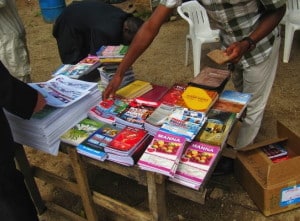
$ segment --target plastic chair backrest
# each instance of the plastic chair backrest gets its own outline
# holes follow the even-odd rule
[[[182,18],[186,20],[189,24],[190,28],[188,33],[192,36],[194,35],[206,37],[204,36],[210,36],[211,34],[211,29],[209,20],[206,11],[204,7],[198,3],[198,1],[194,0],[182,3],[182,5],[178,7],[178,12]]]
[[[296,24],[300,24],[299,16],[300,12],[300,0],[287,0],[287,9],[286,16],[287,16],[289,21]]]

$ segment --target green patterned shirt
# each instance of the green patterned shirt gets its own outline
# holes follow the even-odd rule
[[[259,23],[259,19],[265,11],[272,10],[282,7],[286,2],[286,0],[198,0],[206,9],[211,21],[215,22],[218,28],[221,30],[220,35],[221,41],[224,47],[228,46],[232,43],[238,41],[251,34]],[[247,67],[258,64],[266,60],[270,54],[275,37],[279,35],[279,27],[277,27],[268,35],[260,41],[257,44],[256,48],[250,52],[246,53],[240,61],[244,67]],[[159,2],[167,7],[176,7],[182,3],[178,0],[162,0]]]

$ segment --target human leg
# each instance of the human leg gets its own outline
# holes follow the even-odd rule
[[[268,100],[275,77],[277,68],[280,42],[280,37],[275,39],[273,48],[270,57],[264,62],[258,65],[247,68],[243,70],[243,78],[242,87],[237,88],[243,92],[252,94],[251,100],[247,106],[247,110],[245,118],[243,120],[237,139],[236,145],[235,149],[241,149],[246,146],[252,144],[260,128],[263,117],[264,110]]]
[[[28,192],[25,185],[23,176],[15,167],[13,162],[6,166],[1,166],[0,171],[1,178],[0,183],[0,220],[11,221],[38,221],[37,213],[35,209],[34,205]]]

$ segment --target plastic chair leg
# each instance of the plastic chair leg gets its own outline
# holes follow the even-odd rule
[[[189,36],[186,36],[186,44],[185,59],[185,66],[188,66],[188,62],[189,52],[189,47],[191,39],[190,40]]]
[[[200,65],[201,57],[202,43],[199,41],[195,41],[193,45],[193,55],[194,71],[194,76],[198,75],[200,72]]]
[[[285,26],[285,35],[284,46],[283,61],[284,63],[288,63],[289,61],[291,49],[292,44],[293,40],[293,38],[295,30],[293,26],[287,22]]]

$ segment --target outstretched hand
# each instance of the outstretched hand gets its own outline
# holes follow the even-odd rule
[[[110,98],[115,98],[115,93],[121,84],[123,77],[119,76],[121,75],[115,74],[111,81],[110,81],[108,85],[102,94],[102,100],[106,100]]]

